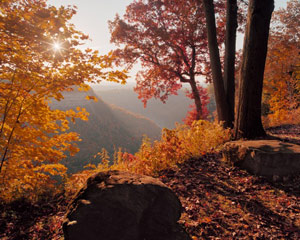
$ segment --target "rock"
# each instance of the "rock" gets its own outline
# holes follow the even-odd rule
[[[224,160],[231,162],[235,165],[245,169],[249,171],[250,173],[261,176],[264,176],[273,181],[281,181],[289,178],[290,176],[300,174],[300,145],[289,143],[282,142],[278,140],[261,140],[243,141],[235,141],[229,142],[224,145],[223,154]]]
[[[86,185],[77,195],[75,199],[69,207],[66,220],[63,225],[65,240],[132,240],[191,240],[187,234],[177,223],[181,214],[181,203],[174,193],[165,185],[158,180],[150,177],[118,171],[109,171],[107,172],[101,172],[89,178]]]

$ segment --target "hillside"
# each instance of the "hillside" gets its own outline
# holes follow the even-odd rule
[[[138,99],[138,94],[133,91],[133,89],[126,88],[124,89],[107,89],[95,88],[95,93],[102,98],[105,102],[116,105],[129,111],[135,113],[142,115],[150,119],[156,123],[162,128],[172,128],[175,126],[175,122],[182,122],[186,114],[189,109],[189,105],[193,102],[185,96],[184,91],[180,91],[178,95],[169,97],[166,103],[162,103],[162,102],[158,100],[152,99],[147,103],[146,109],[140,99]]]
[[[89,121],[76,120],[75,124],[70,123],[70,131],[74,131],[79,133],[82,141],[77,143],[81,151],[73,157],[69,157],[64,161],[68,167],[70,172],[74,172],[80,170],[85,165],[93,161],[93,156],[103,148],[105,148],[111,156],[116,149],[120,147],[127,150],[128,152],[133,153],[137,151],[141,143],[142,137],[145,134],[152,139],[156,139],[159,138],[161,130],[157,125],[145,117],[137,116],[134,114],[119,108],[111,107],[99,98],[98,97],[98,102],[84,99],[87,95],[91,96],[96,95],[91,89],[89,92],[81,92],[77,91],[64,93],[65,100],[59,102],[55,101],[50,105],[53,108],[64,110],[78,107],[84,107],[90,113],[89,117]]]
[[[181,123],[190,109],[189,106],[193,104],[193,100],[187,98],[185,94],[185,90],[180,90],[177,95],[169,96],[168,100],[164,103],[157,99],[151,99],[147,104],[146,109],[142,102],[138,97],[138,94],[134,92],[133,87],[121,88],[108,88],[110,87],[105,88],[97,87],[97,85],[94,89],[95,93],[100,97],[106,102],[120,107],[129,111],[137,114],[142,115],[150,119],[156,123],[162,128],[174,128],[176,122]],[[216,109],[215,103],[213,97],[211,97],[211,100],[207,107],[210,113],[214,112]]]
[[[149,119],[144,116],[136,114],[133,113],[120,107],[113,105],[109,105],[111,108],[113,113],[122,123],[130,133],[131,134],[137,139],[141,140],[143,136],[143,135],[147,135],[149,138],[154,139],[158,139],[158,136],[160,136],[161,130],[153,121]]]

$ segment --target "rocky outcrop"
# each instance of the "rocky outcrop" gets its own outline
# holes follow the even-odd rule
[[[63,226],[64,234],[66,240],[99,240],[188,240],[190,239],[186,232],[177,224],[181,214],[181,203],[173,192],[166,186],[158,180],[150,177],[123,172],[115,171],[108,171],[99,173],[88,179],[86,186],[77,195],[75,199],[72,203],[67,214],[67,218]]]
[[[247,170],[253,174],[266,177],[274,181],[283,180],[293,175],[300,174],[300,145],[289,143],[282,142],[278,140],[254,140],[250,141],[234,141],[224,144],[223,156],[225,160],[231,162],[235,165]]]

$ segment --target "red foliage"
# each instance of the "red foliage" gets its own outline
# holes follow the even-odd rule
[[[153,97],[166,101],[169,95],[176,94],[184,82],[194,86],[198,84],[197,77],[203,75],[206,79],[210,79],[210,73],[205,20],[205,16],[201,1],[187,0],[167,0],[163,1],[159,0],[148,1],[136,0],[127,7],[126,13],[121,19],[118,15],[114,20],[110,22],[111,41],[121,48],[113,51],[116,64],[120,65],[124,65],[130,68],[138,61],[141,63],[142,69],[137,75],[137,84],[135,89],[146,106],[147,101]],[[217,19],[218,33],[218,41],[221,45],[224,41],[225,30],[224,27],[225,6],[223,1],[216,1],[215,8]]]
[[[200,86],[198,86],[198,90],[200,95],[202,106],[202,114],[201,119],[206,120],[207,120],[209,113],[208,108],[207,110],[207,105],[209,102],[209,98],[208,91],[207,89]],[[186,116],[183,120],[184,123],[188,125],[191,125],[196,118],[197,116],[197,111],[195,105],[190,105],[191,110],[189,112],[188,111]],[[193,95],[190,91],[186,91],[186,96],[192,99],[193,99]]]

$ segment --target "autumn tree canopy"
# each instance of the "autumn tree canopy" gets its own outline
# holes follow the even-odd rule
[[[269,40],[269,46],[264,79],[264,89],[263,93],[264,113],[269,115],[268,118],[270,126],[286,122],[299,121],[300,93],[300,21],[300,2],[296,0],[292,0],[287,3],[286,9],[280,9],[273,14],[272,27]]]
[[[202,8],[202,4],[192,0],[185,1],[179,0],[168,0],[164,1],[160,0],[146,1],[138,0],[130,4],[127,8],[125,15],[121,18],[117,16],[114,21],[110,21],[111,38],[111,42],[116,44],[120,48],[112,52],[116,57],[116,63],[130,67],[139,60],[143,69],[137,75],[137,84],[135,89],[139,94],[139,98],[143,99],[144,103],[152,97],[158,98],[165,102],[169,94],[176,94],[181,87],[183,83],[189,83],[197,112],[197,119],[203,117],[202,102],[198,89],[200,76],[209,76],[207,42],[204,13]],[[222,29],[223,25],[222,18],[220,18],[219,25],[220,29],[218,37],[219,42],[223,42],[224,38]],[[216,3],[216,11],[221,13],[224,9],[222,4]]]
[[[89,49],[83,51],[78,48],[88,37],[75,29],[69,21],[76,12],[75,8],[67,7],[56,8],[48,5],[45,0],[22,0],[18,1],[4,0],[0,2],[0,149],[0,165],[2,189],[9,195],[8,189],[17,193],[33,189],[49,180],[49,175],[61,173],[66,170],[64,166],[58,164],[68,150],[72,155],[78,151],[74,142],[79,139],[76,133],[67,133],[69,119],[79,118],[87,119],[87,113],[82,109],[65,111],[53,110],[47,105],[53,99],[59,100],[63,98],[61,91],[71,91],[73,86],[79,86],[83,89],[87,88],[86,82],[93,82],[103,80],[124,81],[126,77],[122,72],[107,70],[111,65],[110,57],[100,57],[97,52]]]

